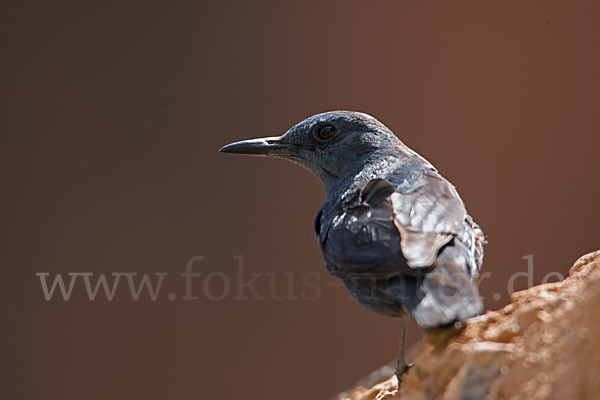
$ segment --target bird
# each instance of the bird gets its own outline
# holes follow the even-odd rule
[[[282,135],[234,142],[221,148],[219,152],[281,158],[298,164],[313,173],[325,188],[325,200],[314,219],[314,229],[328,272],[341,280],[348,291],[365,308],[385,316],[401,318],[402,324],[399,349],[395,370],[399,388],[405,374],[412,364],[405,363],[406,320],[410,314],[420,327],[428,329],[459,326],[468,319],[481,313],[483,307],[477,284],[477,276],[483,262],[483,246],[485,242],[483,231],[468,213],[462,200],[454,186],[440,174],[432,164],[407,146],[384,124],[366,113],[349,111],[330,111],[311,116],[296,124]]]

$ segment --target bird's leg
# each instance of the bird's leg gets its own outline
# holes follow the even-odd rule
[[[398,382],[398,389],[400,388],[402,381],[403,376],[408,370],[412,365],[406,364],[405,359],[405,344],[406,340],[407,320],[407,316],[402,316],[401,319],[402,327],[400,340],[400,344],[398,354],[398,358],[396,363],[395,374],[397,378]]]

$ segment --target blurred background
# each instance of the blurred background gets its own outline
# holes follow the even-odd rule
[[[404,142],[431,161],[456,187],[489,239],[483,270],[491,273],[480,285],[488,310],[508,304],[507,282],[515,273],[528,271],[524,256],[533,255],[532,283],[539,284],[550,271],[565,275],[578,256],[599,248],[600,40],[600,4],[596,1],[373,1],[84,2],[4,1],[0,7],[0,173],[2,186],[0,259],[1,361],[0,398],[95,399],[170,398],[327,399],[396,356],[400,322],[365,311],[328,277],[313,232],[313,218],[324,197],[319,182],[305,170],[281,160],[229,156],[216,152],[225,143],[252,137],[278,135],[305,117],[327,110],[345,109],[369,112],[390,127]],[[111,283],[113,272],[147,273],[155,285],[158,273],[167,273],[154,302],[144,290],[135,302],[123,277],[112,302],[101,292],[90,302],[80,276],[67,302],[57,293],[47,302],[37,273],[44,272],[50,286],[55,275],[82,272],[106,275]],[[201,255],[193,265],[193,300],[184,300],[186,263]],[[411,321],[408,341],[415,342],[423,332]],[[523,275],[514,282],[518,290],[529,284]]]

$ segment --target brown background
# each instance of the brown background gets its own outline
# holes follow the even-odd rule
[[[333,109],[363,110],[379,118],[410,146],[434,163],[458,188],[469,209],[489,237],[484,268],[493,275],[480,286],[489,309],[507,304],[506,282],[513,273],[526,270],[525,255],[533,254],[536,284],[550,271],[564,273],[579,255],[599,248],[600,40],[600,3],[596,1],[516,1],[229,2],[173,4],[166,2],[3,2],[0,11],[1,55],[0,107],[1,241],[1,399],[194,399],[203,398],[290,399],[327,398],[395,356],[399,322],[364,311],[327,277],[312,230],[312,219],[324,196],[318,181],[305,171],[285,161],[226,156],[215,151],[223,144],[244,138],[279,134],[309,114]],[[188,259],[199,254],[206,258],[193,268],[204,275],[219,270],[235,278],[237,254],[245,255],[245,273],[273,273],[285,290],[285,273],[293,273],[297,288],[304,273],[319,274],[322,294],[317,301],[234,300],[232,295],[219,302],[202,297],[202,276],[193,282],[198,301],[167,300],[167,293],[183,294],[182,272]],[[70,301],[45,301],[36,272],[169,273],[156,303],[144,296],[134,303],[123,281],[112,303],[101,298],[89,302],[80,281]],[[210,287],[218,295],[223,289],[216,278]],[[411,342],[422,332],[411,324]],[[262,276],[261,294],[270,294]]]

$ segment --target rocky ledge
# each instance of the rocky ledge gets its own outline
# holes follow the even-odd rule
[[[400,391],[398,391],[396,377],[385,378],[392,374],[391,367],[384,367],[345,393],[339,395],[336,399],[363,400],[422,400],[439,399],[443,400],[556,399],[600,399],[600,250],[580,258],[569,271],[569,277],[562,282],[539,285],[513,294],[510,304],[497,311],[490,311],[468,321],[462,330],[430,330],[423,340],[412,348],[409,354],[416,362],[406,375]]]

